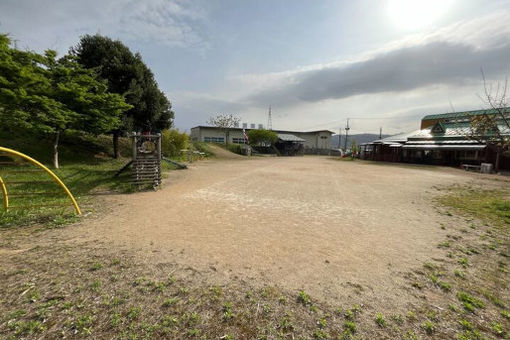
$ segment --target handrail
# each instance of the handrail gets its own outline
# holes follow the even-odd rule
[[[52,177],[55,181],[65,192],[69,196],[76,211],[78,215],[82,214],[77,202],[74,197],[65,184],[61,181],[59,177],[49,169],[41,163],[34,159],[24,154],[14,150],[2,147],[0,147],[0,151],[20,157],[43,169],[47,173]],[[0,177],[0,184],[4,197],[4,207],[8,210],[8,197],[7,190],[5,184]]]

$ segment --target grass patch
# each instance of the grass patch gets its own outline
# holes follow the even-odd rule
[[[464,214],[468,214],[485,222],[488,222],[498,226],[505,226],[510,224],[510,202],[508,199],[508,192],[501,190],[485,190],[463,189],[453,189],[450,194],[439,198],[439,202],[445,206],[450,207]]]

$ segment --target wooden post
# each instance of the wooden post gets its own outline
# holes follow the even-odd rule
[[[158,133],[157,136],[158,136],[157,147],[158,157],[160,161],[162,158],[162,143],[161,138],[162,140],[161,133]]]
[[[136,159],[137,151],[137,133],[135,132],[133,132],[133,145],[132,149],[133,151],[133,155],[132,157],[134,161]]]

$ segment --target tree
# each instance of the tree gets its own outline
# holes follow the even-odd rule
[[[252,146],[257,146],[262,144],[265,145],[273,145],[277,142],[278,138],[277,134],[275,132],[268,130],[258,129],[255,129],[248,131],[247,136],[248,134],[249,141]]]
[[[240,119],[237,115],[231,114],[219,114],[214,116],[209,119],[208,124],[220,128],[224,132],[225,136],[225,144],[228,145],[230,131],[234,128],[239,126]]]
[[[59,168],[58,150],[59,140],[62,133],[69,129],[77,130],[95,134],[103,133],[117,127],[120,123],[120,117],[121,113],[131,108],[118,94],[108,93],[106,83],[97,80],[93,71],[85,69],[71,56],[66,56],[57,60],[55,51],[48,50],[42,55],[29,51],[21,51],[11,47],[9,38],[5,35],[0,35],[0,91],[0,123],[6,127],[18,127],[53,136],[53,166]]]
[[[507,106],[507,92],[508,78],[503,82],[498,81],[495,86],[488,84],[483,69],[481,70],[484,87],[484,95],[479,97],[488,108],[484,113],[472,117],[470,127],[470,137],[481,143],[485,143],[487,147],[495,149],[496,153],[496,160],[494,166],[495,170],[499,172],[499,167],[501,156],[504,152],[508,151],[510,146],[510,110]]]
[[[95,35],[86,35],[81,38],[79,44],[71,49],[71,53],[77,57],[79,62],[87,68],[95,69],[101,77],[107,81],[109,91],[124,96],[126,101],[133,107],[124,113],[119,127],[112,131],[113,136],[114,158],[118,158],[118,139],[121,134],[133,130],[141,130],[145,131],[169,129],[172,125],[174,116],[170,102],[159,88],[153,74],[143,61],[139,53],[133,54],[121,41],[115,40],[97,34]]]

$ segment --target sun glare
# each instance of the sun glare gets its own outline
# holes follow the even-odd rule
[[[410,30],[420,29],[433,23],[443,15],[449,8],[454,0],[389,0],[388,5],[388,13],[393,23],[401,29]]]

